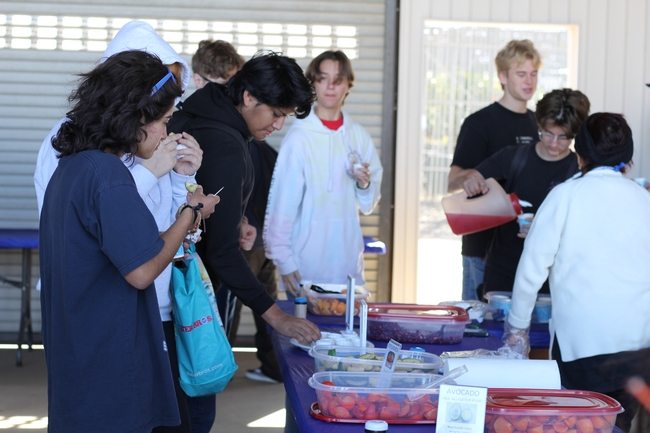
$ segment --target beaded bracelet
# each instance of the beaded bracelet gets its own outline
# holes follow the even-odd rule
[[[194,222],[191,229],[188,230],[188,234],[192,234],[197,231],[202,220],[202,215],[199,209],[203,208],[203,204],[201,203],[193,207],[189,203],[185,203],[178,208],[176,215],[177,220],[184,209],[189,208],[193,210],[194,216]]]

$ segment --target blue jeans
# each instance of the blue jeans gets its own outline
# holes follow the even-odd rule
[[[485,258],[476,257],[463,255],[462,258],[463,272],[462,295],[462,300],[478,300],[477,291],[478,286],[483,282],[485,265]]]

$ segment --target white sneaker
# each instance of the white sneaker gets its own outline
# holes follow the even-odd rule
[[[252,380],[265,382],[270,383],[280,383],[280,382],[266,375],[262,372],[260,368],[255,368],[257,369],[247,370],[245,374],[246,377]]]

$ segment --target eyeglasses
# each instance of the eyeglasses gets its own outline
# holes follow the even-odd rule
[[[198,75],[205,81],[209,83],[215,83],[220,84],[217,81],[213,80],[210,79],[200,74],[196,74]]]
[[[176,83],[177,85],[177,81],[175,77],[172,73],[169,68],[167,68],[168,72],[163,78],[154,85],[151,92],[150,97],[152,96],[164,86],[167,81],[171,78],[175,85]]]
[[[539,136],[540,140],[541,140],[546,143],[552,143],[553,141],[562,142],[569,142],[574,139],[572,138],[574,137],[568,137],[565,135],[555,135],[547,131],[538,131]]]

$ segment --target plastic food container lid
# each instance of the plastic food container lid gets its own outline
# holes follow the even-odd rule
[[[324,298],[331,298],[344,299],[347,297],[347,293],[342,293],[347,290],[347,284],[314,284],[324,289],[335,293],[321,293],[314,290],[310,288],[307,292],[307,295],[311,297]],[[368,298],[370,296],[370,292],[363,286],[355,285],[355,292],[354,296],[355,300]]]
[[[381,367],[383,358],[387,352],[387,348],[368,348],[362,349],[358,347],[327,345],[319,345],[312,347],[309,351],[309,355],[321,362],[333,362],[347,364],[354,366],[374,366]],[[406,350],[401,350],[397,352],[396,369],[402,369],[406,368],[410,369],[427,370],[436,372],[445,365],[437,355],[426,352],[422,348],[422,351]],[[361,358],[362,355],[374,355],[374,357]]]
[[[487,412],[494,414],[510,414],[523,415],[527,414],[544,415],[553,415],[569,413],[579,415],[611,415],[623,412],[620,403],[608,396],[599,393],[587,391],[567,390],[521,389],[504,389],[492,388],[488,390],[487,407]]]
[[[405,304],[380,303],[368,303],[368,318],[387,319],[432,320],[438,320],[448,322],[462,323],[469,322],[469,316],[466,310],[462,308],[454,306],[427,305]]]

